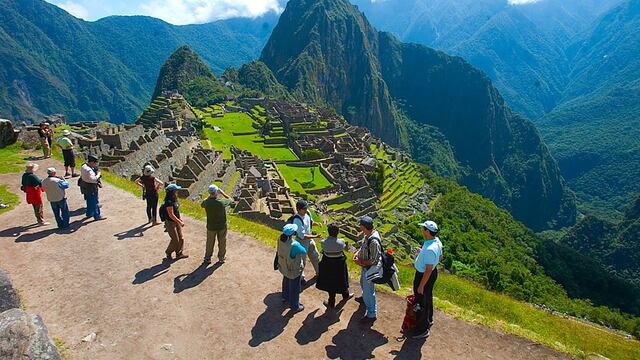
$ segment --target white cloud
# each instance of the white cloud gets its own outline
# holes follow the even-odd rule
[[[540,0],[508,0],[509,3],[513,5],[519,5],[531,3],[537,2]]]
[[[140,5],[140,8],[144,14],[162,19],[173,24],[179,25],[210,22],[217,20],[235,17],[256,17],[271,11],[281,12],[282,10],[278,0],[148,0]]]
[[[70,1],[65,1],[67,2],[55,3],[55,4],[69,13],[74,16],[81,19],[89,19],[89,13],[87,9],[82,5],[76,2]]]

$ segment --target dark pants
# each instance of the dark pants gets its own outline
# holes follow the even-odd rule
[[[334,307],[335,305],[336,297],[337,293],[336,292],[330,291],[329,294],[328,304],[330,307]],[[341,296],[342,294],[343,299],[347,299],[349,296],[349,292],[347,289],[347,291],[342,293]]]
[[[67,199],[62,199],[61,201],[55,202],[51,202],[52,209],[57,225],[58,229],[65,229],[69,227],[70,216],[68,207],[67,203]]]
[[[282,289],[282,295],[283,299],[290,303],[290,308],[297,311],[300,306],[299,300],[301,288],[301,276],[294,279],[289,279],[283,276]]]
[[[416,327],[414,332],[418,334],[423,332],[430,328],[433,323],[433,290],[435,282],[436,282],[438,273],[436,268],[434,268],[425,287],[422,295],[417,293],[417,289],[425,273],[423,273],[416,271],[413,285],[414,295],[416,299],[416,303],[420,305],[420,309],[416,315]]]
[[[150,221],[157,222],[158,199],[158,193],[154,193],[150,194],[146,194],[146,200],[147,204],[146,213],[149,220]]]
[[[69,167],[74,168],[76,167],[75,156],[73,150],[64,150],[63,148],[62,152],[64,161],[64,164],[65,168]]]

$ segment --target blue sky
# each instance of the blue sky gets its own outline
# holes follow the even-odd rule
[[[162,19],[170,23],[178,25],[197,23],[204,23],[234,17],[257,17],[270,11],[281,12],[285,0],[110,0],[106,1],[100,0],[45,0],[64,9],[76,17],[91,21],[111,15],[147,15]],[[513,4],[520,4],[538,1],[539,0],[507,0]],[[370,0],[374,1],[394,1],[392,0]]]

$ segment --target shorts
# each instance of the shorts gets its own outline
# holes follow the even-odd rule
[[[75,156],[73,150],[62,150],[62,152],[64,160],[64,166],[67,167],[76,167]]]

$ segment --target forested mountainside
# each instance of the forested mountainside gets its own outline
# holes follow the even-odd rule
[[[575,220],[575,201],[560,174],[557,166],[533,125],[527,120],[513,113],[486,76],[463,60],[417,45],[403,44],[387,33],[378,33],[361,13],[345,0],[290,0],[260,58],[273,72],[278,80],[294,94],[311,101],[325,103],[335,108],[354,124],[367,127],[387,142],[409,149],[416,158],[446,172],[474,191],[483,194],[511,212],[516,217],[535,230],[571,225]]]
[[[277,19],[277,14],[269,14],[257,19],[233,19],[201,25],[174,26],[157,19],[146,17],[110,17],[94,22],[87,22],[76,18],[55,6],[40,0],[0,0],[0,117],[21,120],[38,119],[42,114],[61,113],[68,115],[71,120],[84,119],[97,119],[115,122],[132,122],[152,96],[159,69],[165,59],[177,48],[184,44],[192,46],[215,71],[220,73],[229,66],[238,66],[257,58]]]
[[[635,179],[640,173],[639,130],[640,112],[640,66],[637,55],[640,51],[639,20],[640,1],[634,0],[541,0],[529,4],[513,5],[506,0],[455,1],[441,0],[392,0],[388,1],[352,0],[378,28],[395,33],[403,40],[428,45],[463,57],[488,75],[513,109],[532,118],[540,130],[571,189],[576,191],[580,212],[620,222],[626,208],[640,190],[640,183]]]

